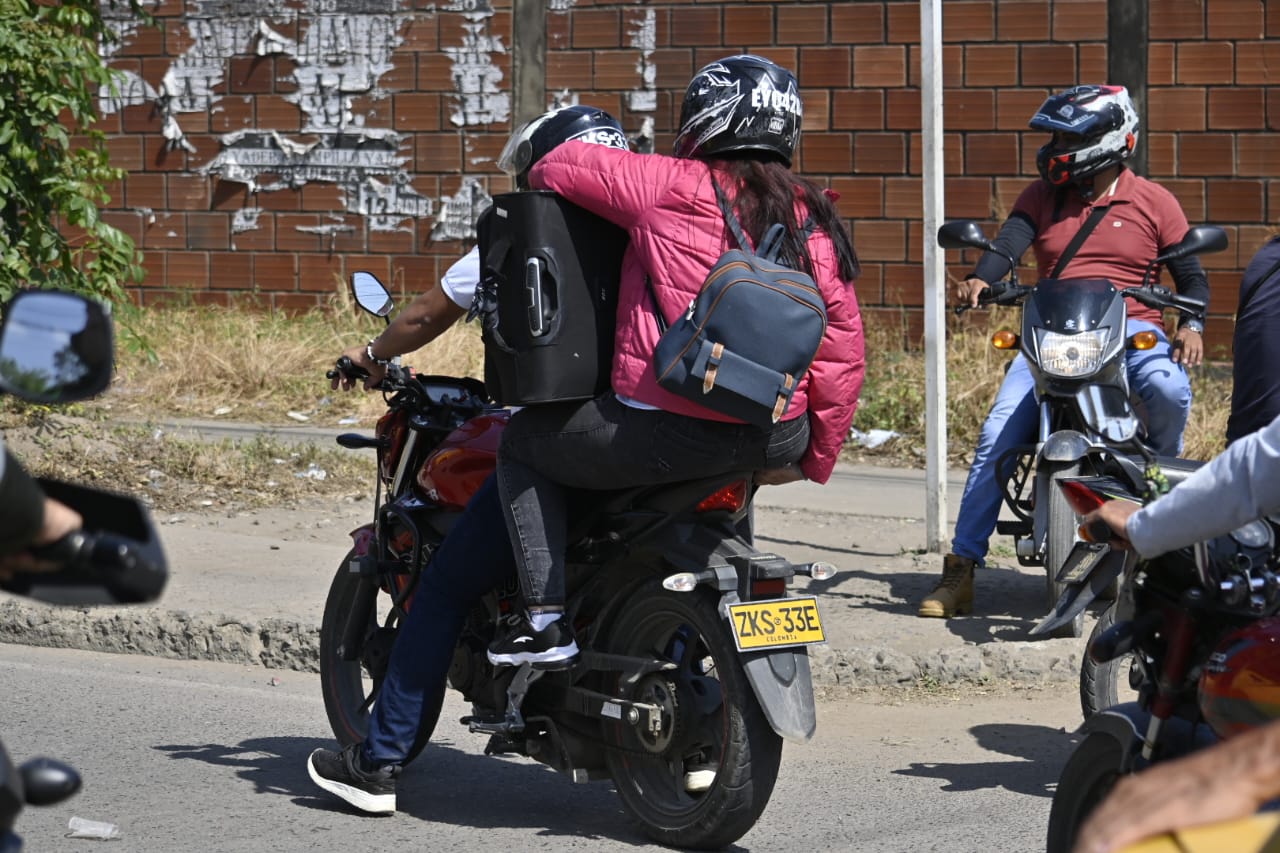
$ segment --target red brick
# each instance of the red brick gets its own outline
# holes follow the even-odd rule
[[[146,288],[154,288],[163,287],[165,283],[167,252],[153,251],[154,252],[143,251],[141,263],[144,273],[142,286]]]
[[[1049,40],[1051,10],[1049,0],[1032,0],[1032,2],[1014,2],[1009,0],[998,4],[996,11],[997,21],[997,36],[1000,41],[1010,42],[1027,41],[1045,41]]]
[[[873,44],[881,42],[885,39],[885,7],[879,3],[846,3],[832,3],[831,16],[832,42],[836,44]],[[916,34],[914,41],[919,41],[918,24]]]
[[[860,259],[866,261],[882,261],[899,262],[905,259],[906,241],[906,232],[904,223],[900,221],[868,220],[862,220],[853,222],[853,240]]]
[[[122,130],[126,133],[149,134],[159,134],[163,127],[163,118],[153,104],[124,106],[120,112]]]
[[[800,63],[797,73],[799,81],[805,88],[826,87],[845,89],[851,84],[851,52],[847,46],[813,47],[802,49],[800,53]]]
[[[944,135],[943,148],[943,166],[945,174],[962,173],[964,168],[964,153],[962,135],[957,133],[948,133]],[[910,134],[908,141],[908,174],[922,174],[922,151],[921,134]]]
[[[1234,80],[1232,43],[1226,42],[1205,42],[1178,44],[1176,53],[1177,73],[1177,82],[1184,85],[1191,84],[1229,84]]]
[[[1166,86],[1173,85],[1175,74],[1175,65],[1176,45],[1168,42],[1154,43],[1148,45],[1148,69],[1147,82],[1149,86]]]
[[[332,183],[310,182],[301,187],[300,191],[301,199],[301,210],[305,212],[321,212],[343,210],[343,190],[337,185]]]
[[[259,214],[254,227],[239,231],[233,231],[230,236],[231,248],[242,253],[261,251],[272,251],[275,247],[275,214],[263,212]]]
[[[824,133],[835,129],[832,124],[831,109],[831,91],[824,89],[802,90],[800,94],[803,103],[802,131]]]
[[[671,46],[698,46],[707,45],[710,34],[713,40],[721,33],[721,19],[720,8],[714,7],[681,5],[671,8]]]
[[[557,53],[548,55],[546,66],[546,86],[552,90],[577,88],[592,78],[592,56],[586,53]]]
[[[889,89],[884,94],[886,105],[884,127],[891,130],[920,130],[922,119],[921,92],[918,88],[908,88],[906,89]],[[865,129],[875,129],[873,125]]]
[[[596,89],[627,90],[635,88],[642,82],[638,68],[638,57],[635,51],[608,51],[600,50],[594,52],[595,68],[591,83]],[[583,87],[583,80],[576,85],[580,91]]]
[[[1241,176],[1256,176],[1272,179],[1280,172],[1280,150],[1271,134],[1241,134],[1235,138],[1238,155],[1237,174]]]
[[[853,86],[857,88],[872,87],[899,87],[905,85],[907,80],[907,51],[901,46],[855,46],[853,50]]]
[[[885,218],[896,219],[904,219],[919,218],[923,216],[922,180],[917,177],[890,177],[885,179]]]
[[[165,285],[169,288],[178,288],[200,290],[207,288],[209,284],[209,261],[207,252],[169,251],[167,255],[167,271]]]
[[[209,252],[209,286],[224,291],[243,291],[253,286],[253,256],[247,252]]]
[[[172,214],[164,212],[156,212],[147,216],[144,221],[143,246],[148,249],[180,249],[185,248],[186,244],[185,222],[182,214]]]
[[[1020,49],[1022,73],[1021,80],[1023,85],[1031,86],[1038,85],[1060,87],[1074,85],[1077,79],[1075,47],[1071,45],[1022,45]]]
[[[1072,2],[1058,2],[1053,5],[1052,39],[1061,42],[1099,40],[1107,40],[1108,0],[1072,0]]]
[[[202,175],[180,174],[170,174],[167,179],[167,204],[170,209],[207,210],[210,206],[211,178]]]
[[[1236,46],[1236,85],[1275,84],[1280,82],[1280,42],[1273,40],[1262,42],[1239,42]]]
[[[288,251],[319,252],[326,249],[320,235],[314,231],[300,231],[299,227],[315,228],[322,224],[321,217],[317,214],[301,214],[281,213],[276,216],[276,251]]]
[[[142,138],[146,168],[153,171],[173,171],[186,170],[186,153],[181,150],[170,148],[166,139],[158,136],[146,136]]]
[[[840,195],[836,203],[838,210],[843,217],[855,219],[882,217],[884,208],[883,196],[884,178],[877,176],[832,176],[829,186]]]
[[[1017,141],[1008,134],[970,134],[967,138],[965,146],[965,159],[968,175],[1008,175],[1017,173]]]
[[[421,53],[431,53],[439,50],[438,20],[436,15],[413,15],[408,17],[408,25],[401,30],[402,44],[399,51],[411,51]],[[550,28],[550,20],[552,16],[548,14],[548,28]],[[559,15],[562,19],[567,16]]]
[[[1208,125],[1219,130],[1241,129],[1260,130],[1266,128],[1266,113],[1265,90],[1258,88],[1211,88],[1208,93]]]
[[[186,215],[187,247],[191,249],[226,250],[230,245],[230,214],[218,212],[193,212]]]
[[[572,46],[576,49],[607,48],[623,47],[620,12],[614,9],[575,9],[571,14]]]
[[[822,3],[802,4],[798,3],[787,3],[776,6],[776,20],[777,44],[799,45],[812,44],[825,44],[829,43],[828,8],[827,4]]]
[[[892,44],[918,44],[920,39],[921,25],[921,11],[918,3],[901,3],[891,2],[886,4],[886,41]],[[948,13],[943,13],[944,33],[948,22]]]
[[[899,133],[883,133],[865,132],[855,134],[853,150],[854,165],[853,172],[861,174],[871,173],[887,175],[892,174],[903,174],[907,168],[907,160],[903,134]]]
[[[298,266],[298,289],[303,291],[320,292],[337,292],[345,289],[345,281],[343,273],[343,262],[340,256],[325,254],[301,254],[297,256]]]
[[[764,45],[776,43],[774,28],[774,6],[726,6],[724,18],[724,39],[726,46],[741,48],[751,45]]]
[[[1158,182],[1177,198],[1188,220],[1193,223],[1206,221],[1206,193],[1204,180],[1198,179],[1166,179]]]
[[[101,220],[125,234],[137,246],[141,246],[144,223],[142,214],[134,210],[104,211],[101,215]]]
[[[989,90],[958,89],[945,91],[943,107],[945,128],[956,130],[989,130],[995,125],[995,112],[994,93]]]
[[[447,172],[460,172],[463,168],[462,152],[463,138],[461,134],[456,132],[444,132],[437,134],[419,134],[416,138],[415,169],[424,171]]]
[[[250,96],[223,97],[212,109],[210,115],[210,128],[213,132],[222,133],[228,133],[254,126],[254,117],[253,102]]]
[[[275,292],[296,290],[298,286],[297,258],[294,254],[272,253],[255,253],[253,261],[253,288],[263,291]]]
[[[1143,125],[1153,131],[1202,131],[1206,129],[1206,94],[1204,89],[1187,87],[1148,89],[1146,114]]]
[[[996,120],[995,129],[1004,130],[1022,130],[1027,128],[1028,123],[1044,101],[1052,92],[1048,89],[1019,89],[1000,89],[996,95]]]
[[[570,12],[566,11],[550,11],[546,12],[546,37],[549,55],[551,51],[562,51],[569,48],[571,35]]]
[[[963,86],[963,45],[944,45],[943,50],[942,70],[943,86],[947,88],[955,88]],[[920,75],[922,71],[920,51],[918,45],[913,45],[909,47],[908,74],[908,85],[917,87],[921,85]]]
[[[456,85],[453,80],[453,60],[445,53],[425,53],[418,56],[417,83],[416,89],[420,92],[443,92],[456,95]],[[547,56],[549,73],[553,62],[570,55],[584,59],[589,64],[590,59],[589,54],[572,54],[558,53]]]
[[[1176,135],[1168,133],[1149,133],[1145,135],[1147,147],[1146,173],[1148,177],[1156,178],[1175,175],[1177,170]]]
[[[955,176],[945,178],[944,189],[944,208],[948,219],[959,218],[986,219],[992,215],[992,191],[990,179]]]
[[[434,93],[400,92],[393,97],[393,125],[397,131],[437,131],[441,129],[441,100],[439,95]]]
[[[976,3],[969,0],[950,0],[945,4],[943,27],[943,38],[947,41],[990,41],[994,40],[995,4],[992,0],[980,0]]]
[[[367,240],[369,252],[379,254],[407,253],[413,251],[416,243],[414,224],[413,220],[408,220],[404,230],[386,231],[370,231]]]
[[[165,182],[166,178],[165,174],[134,172],[127,175],[125,185],[125,196],[126,204],[135,208],[147,208],[153,210],[164,210],[167,206]]]
[[[164,27],[146,26],[140,26],[129,38],[125,39],[115,55],[122,58],[128,57],[162,56],[165,51],[165,42]]]
[[[1180,159],[1184,173],[1193,169],[1194,174],[1207,176],[1224,175],[1233,175],[1236,170],[1233,154],[1233,136],[1229,134],[1212,133],[1202,134],[1183,134],[1180,139]]]
[[[969,45],[964,48],[964,73],[966,86],[977,87],[1013,86],[1018,84],[1018,47],[1014,44]]]
[[[347,276],[359,270],[370,272],[384,282],[391,281],[391,270],[390,257],[385,255],[378,256],[370,255],[349,255],[344,258],[344,264]]]
[[[229,59],[225,79],[228,94],[266,94],[272,92],[275,73],[275,64],[268,57],[246,56],[234,56]]]
[[[1149,38],[1153,40],[1194,39],[1203,37],[1205,33],[1205,0],[1149,0],[1148,12],[1149,24]]]
[[[1079,43],[1077,54],[1079,80],[1092,81],[1107,82],[1109,78],[1107,47],[1106,42]]]
[[[797,169],[807,174],[834,174],[851,172],[853,163],[852,135],[848,133],[809,134],[802,134]]]
[[[1208,220],[1214,222],[1261,222],[1265,220],[1265,210],[1264,189],[1262,181],[1233,179],[1235,180],[1212,180],[1207,182],[1208,200]]]
[[[144,169],[144,155],[142,139],[137,137],[111,137],[106,141],[110,166],[120,168],[132,172]]]

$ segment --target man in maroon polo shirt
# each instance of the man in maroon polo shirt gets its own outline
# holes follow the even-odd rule
[[[976,306],[981,291],[1010,272],[1008,257],[1019,258],[1030,247],[1034,252],[1040,278],[1108,278],[1120,289],[1140,286],[1147,263],[1183,238],[1190,227],[1178,202],[1168,190],[1133,173],[1123,165],[1136,147],[1139,119],[1125,88],[1085,84],[1049,97],[1030,121],[1030,127],[1052,133],[1051,140],[1038,151],[1037,164],[1041,177],[1023,190],[993,243],[1001,251],[984,253],[972,274],[952,288],[956,302]],[[944,618],[972,610],[974,569],[984,561],[1002,502],[1002,484],[995,465],[1007,449],[1034,440],[1039,419],[1033,380],[1025,358],[1020,353],[1012,362],[982,430],[961,501],[951,552],[944,559],[942,581],[919,605],[919,616]],[[1202,322],[1184,319],[1170,344],[1159,311],[1131,302],[1126,333],[1153,330],[1161,341],[1153,350],[1126,352],[1129,381],[1145,404],[1147,439],[1159,455],[1178,455],[1191,401],[1191,388],[1183,365],[1196,366],[1203,360]],[[1208,300],[1208,283],[1198,260],[1193,255],[1168,264],[1179,293]],[[1061,271],[1055,268],[1084,223],[1100,208],[1099,219]]]

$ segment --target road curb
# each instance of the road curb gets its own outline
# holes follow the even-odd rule
[[[156,610],[57,608],[7,600],[0,603],[0,643],[256,665],[276,669],[318,673],[319,645],[318,626],[274,618],[255,622],[214,614]],[[935,649],[910,654],[886,647],[833,648],[829,645],[811,647],[810,660],[815,687],[822,689],[978,685],[997,683],[1028,686],[1075,682],[1079,671],[1079,640],[1050,640],[1038,643],[1004,642]]]

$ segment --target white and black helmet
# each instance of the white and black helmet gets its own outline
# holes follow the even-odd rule
[[[573,140],[588,142],[626,150],[628,146],[627,138],[619,122],[604,110],[584,105],[574,105],[551,110],[525,123],[514,130],[498,159],[498,168],[515,178],[518,189],[528,189],[527,177],[531,167],[550,151],[562,143]]]
[[[1042,178],[1057,187],[1087,182],[1100,171],[1128,159],[1135,149],[1139,130],[1139,119],[1126,88],[1122,86],[1080,85],[1048,98],[1028,123],[1031,128],[1056,134],[1051,141],[1038,150],[1037,167]],[[1064,141],[1060,134],[1072,134],[1071,141]]]
[[[790,71],[763,57],[743,53],[705,65],[696,73],[687,88],[681,110],[680,127],[672,152],[679,157],[702,157],[736,151],[756,150],[776,155],[789,166],[801,132],[803,108],[795,77]]]

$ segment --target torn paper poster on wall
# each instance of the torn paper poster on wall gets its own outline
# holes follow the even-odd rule
[[[492,203],[492,198],[488,195],[480,181],[473,178],[464,178],[458,193],[442,200],[441,210],[431,234],[432,240],[457,240],[473,238],[475,234],[475,223],[479,217]]]
[[[457,47],[443,46],[442,50],[452,61],[451,75],[457,92],[450,119],[456,127],[508,122],[510,114],[510,95],[504,90],[502,72],[493,61],[493,56],[507,53],[500,37],[489,33],[490,20],[494,13],[488,0],[457,0],[443,7],[449,11],[461,12],[466,22],[463,26],[463,44]]]

